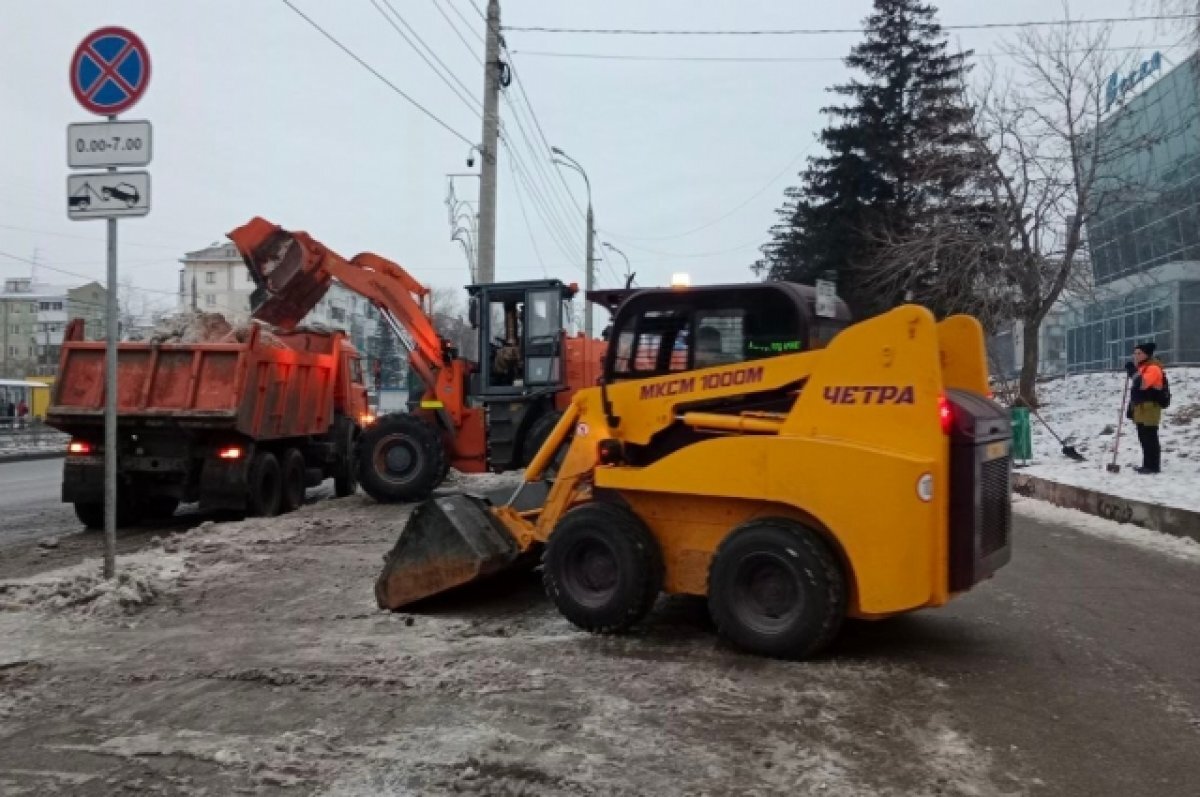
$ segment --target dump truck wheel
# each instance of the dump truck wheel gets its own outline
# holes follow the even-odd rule
[[[356,494],[358,487],[356,446],[354,427],[347,425],[344,443],[339,459],[334,468],[334,477],[335,495],[340,498]]]
[[[446,456],[440,435],[432,425],[417,416],[406,414],[394,414],[383,417],[363,432],[360,438],[359,479],[365,491],[374,499],[381,502],[414,501],[426,498],[441,481],[447,469]]]
[[[834,638],[846,613],[847,591],[842,567],[819,535],[795,522],[782,519],[754,520],[734,530],[718,548],[709,573],[708,607],[720,633],[736,645],[752,652],[780,658],[801,659],[817,653]]]
[[[663,577],[662,555],[656,540],[637,516],[623,506],[601,503],[592,503],[573,509],[557,525],[549,536],[543,558],[543,581],[548,594],[565,617],[580,628],[596,633],[615,633],[625,631],[646,616],[662,589]]]
[[[89,531],[102,531],[104,527],[104,503],[100,502],[74,502],[74,508],[77,517]],[[117,527],[121,528],[136,525],[142,520],[143,514],[142,507],[133,505],[128,501],[118,498]]]
[[[150,497],[143,501],[143,509],[145,516],[153,520],[164,520],[173,517],[180,503],[179,499],[171,496],[160,495]]]
[[[279,514],[282,502],[282,481],[281,470],[278,459],[270,452],[260,451],[255,454],[249,468],[247,483],[247,505],[248,515],[259,517],[272,517]]]
[[[303,454],[297,448],[290,448],[284,453],[281,463],[282,480],[281,499],[281,512],[290,512],[303,506],[305,494],[307,476],[306,471],[306,462]]]
[[[101,502],[97,503],[93,502],[80,502],[78,501],[74,503],[75,513],[79,521],[89,530],[103,530],[104,526],[104,504]]]

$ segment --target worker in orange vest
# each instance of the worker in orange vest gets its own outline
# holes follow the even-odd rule
[[[1156,347],[1154,341],[1136,345],[1133,354],[1133,362],[1126,364],[1127,373],[1133,378],[1127,417],[1135,423],[1143,454],[1143,465],[1135,469],[1140,474],[1158,474],[1161,468],[1161,451],[1158,432],[1163,410],[1169,403],[1169,390],[1161,361],[1154,358]]]

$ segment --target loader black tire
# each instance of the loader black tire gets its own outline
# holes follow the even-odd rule
[[[846,577],[838,560],[820,535],[798,523],[785,519],[756,519],[736,528],[719,546],[710,569],[708,601],[710,612],[720,634],[738,647],[757,654],[786,659],[805,659],[821,651],[836,635],[846,614],[847,596]]]
[[[266,451],[258,451],[251,460],[247,475],[247,492],[246,505],[248,515],[256,517],[274,517],[280,513],[282,502],[282,476],[279,461],[273,453]]]
[[[549,411],[538,418],[530,425],[522,445],[522,466],[527,467],[546,441],[563,415],[561,411]],[[547,466],[542,477],[544,481],[553,481],[556,477],[569,446],[569,441],[564,441],[555,456]]]
[[[303,506],[307,480],[307,465],[303,453],[296,448],[289,448],[284,452],[281,462],[282,485],[281,494],[281,512],[285,513],[293,511]]]
[[[352,425],[346,424],[341,443],[337,453],[338,459],[334,467],[333,476],[336,497],[343,498],[354,494],[358,491],[357,436]]]
[[[419,501],[427,498],[442,480],[448,469],[446,454],[439,431],[430,423],[415,415],[398,413],[384,416],[361,433],[359,445],[359,480],[366,493],[379,502]]]
[[[547,593],[562,614],[576,626],[593,633],[621,633],[646,617],[662,589],[664,572],[661,550],[656,540],[639,518],[624,506],[595,502],[573,509],[559,522],[549,536],[543,556],[543,582]]]

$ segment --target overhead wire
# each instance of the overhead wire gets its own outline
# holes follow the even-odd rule
[[[504,25],[502,31],[533,33],[656,36],[776,36],[858,34],[864,33],[867,29],[862,27],[844,28],[733,29],[643,29],[621,28],[578,28],[539,26],[514,26]],[[1134,22],[1187,20],[1200,18],[1200,14],[1185,14],[1135,15],[1128,16],[1057,20],[1032,20],[1012,22],[957,24],[939,24],[941,30],[979,30],[1012,29],[1057,26],[1065,24],[1112,24]]]
[[[547,203],[541,192],[536,186],[523,159],[507,138],[501,138],[509,153],[520,177],[525,184],[535,208],[545,224],[551,239],[559,250],[566,258],[568,262],[577,261],[578,252],[573,252],[574,246],[570,234],[563,229],[562,225],[547,208]]]
[[[674,62],[770,64],[775,63],[826,63],[843,62],[846,56],[812,56],[808,57],[766,56],[670,56],[585,52],[564,52],[529,50],[522,49],[509,51],[513,54],[536,57],[596,60],[612,60],[638,62]],[[1124,52],[1145,50],[1146,46],[1118,46],[1120,47],[1093,48],[1067,51],[1072,53],[1095,52]],[[1014,57],[1012,52],[1003,51],[999,52],[981,52],[971,53],[975,57],[983,58],[996,57]]]
[[[482,43],[486,43],[485,37],[472,27],[471,23],[463,14],[452,0],[447,0],[446,4],[470,32]],[[486,26],[486,17],[483,18]]]
[[[482,118],[482,103],[472,95],[468,88],[395,8],[390,0],[382,0],[383,5],[395,16],[395,22],[391,19],[377,0],[369,0],[373,7],[382,15],[392,28],[414,51],[439,78],[473,113]],[[412,35],[412,39],[396,25],[396,20]],[[428,51],[428,57],[421,49]],[[417,41],[421,46],[417,47]]]
[[[61,268],[46,263],[15,255],[5,251],[0,251],[1,256],[42,269],[99,283],[104,281],[97,277]],[[174,297],[178,297],[178,292],[132,286],[117,286],[120,287],[127,287],[131,290],[143,293],[149,293],[166,295]]]
[[[544,259],[538,246],[528,214],[522,191],[512,159],[509,159],[508,163],[510,172],[512,176],[515,190],[524,223],[530,242],[543,273],[543,276],[548,277],[548,271]]]
[[[433,6],[446,22],[458,38],[471,54],[475,61],[481,66],[483,66],[483,60],[478,54],[475,47],[466,38],[461,32],[457,24],[450,18],[437,0],[432,0]]]
[[[459,132],[400,88],[340,41],[314,20],[298,8],[289,0],[280,0],[284,4],[320,33],[328,40],[424,115],[445,130],[469,146],[475,145],[471,139]]]

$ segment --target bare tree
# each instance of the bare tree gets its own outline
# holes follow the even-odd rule
[[[936,214],[910,235],[890,241],[889,252],[876,267],[873,278],[893,281],[896,293],[918,292],[944,310],[979,313],[988,327],[1010,318],[1021,325],[1023,345],[1018,392],[1025,402],[1036,405],[1036,380],[1039,362],[1039,334],[1043,321],[1064,292],[1084,293],[1090,283],[1086,233],[1089,220],[1113,203],[1130,199],[1115,164],[1153,142],[1131,134],[1113,135],[1101,122],[1106,110],[1105,86],[1110,75],[1120,67],[1108,46],[1111,27],[1082,25],[1068,21],[1053,28],[1028,28],[1006,47],[1015,67],[1002,74],[994,63],[985,65],[982,81],[972,89],[975,111],[973,144],[975,155],[965,166],[978,171],[975,186],[982,199],[976,213]]]

